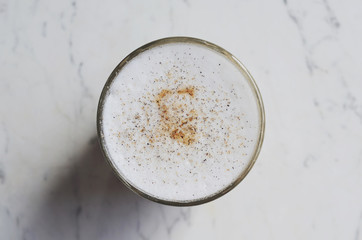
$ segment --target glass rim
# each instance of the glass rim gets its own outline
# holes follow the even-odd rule
[[[265,113],[262,98],[254,79],[246,68],[234,55],[217,45],[207,41],[190,37],[169,37],[156,40],[146,44],[136,49],[127,56],[117,65],[108,78],[103,88],[99,99],[97,111],[97,129],[98,139],[104,156],[118,178],[125,186],[137,194],[145,198],[158,203],[174,206],[193,206],[206,203],[216,199],[224,195],[237,186],[246,176],[250,171],[257,159],[263,143],[265,128]],[[256,146],[251,158],[247,166],[236,179],[224,188],[216,193],[206,197],[187,201],[177,201],[161,199],[151,195],[143,191],[135,186],[126,179],[116,167],[110,155],[106,146],[103,130],[103,112],[105,100],[109,89],[118,74],[127,63],[139,54],[152,48],[169,43],[189,43],[202,45],[215,51],[223,55],[237,67],[248,81],[249,85],[255,96],[257,103],[260,120],[259,127],[259,132]]]

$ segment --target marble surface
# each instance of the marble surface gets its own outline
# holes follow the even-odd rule
[[[0,239],[44,240],[49,239],[138,239],[142,240],[165,239],[362,239],[362,43],[362,2],[353,0],[341,1],[336,0],[220,1],[133,1],[121,0],[91,1],[0,0]],[[179,208],[160,205],[144,199],[127,190],[115,177],[110,168],[102,158],[96,137],[95,117],[98,98],[105,80],[120,60],[137,47],[155,39],[176,35],[185,35],[205,39],[224,47],[238,57],[248,68],[256,79],[264,99],[267,120],[265,140],[259,159],[247,178],[235,189],[220,199],[197,207]]]

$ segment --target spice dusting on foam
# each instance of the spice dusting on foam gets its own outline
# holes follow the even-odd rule
[[[112,160],[124,178],[143,192],[161,199],[176,201],[189,201],[214,195],[233,182],[246,169],[255,146],[259,130],[259,119],[254,95],[246,80],[239,70],[222,55],[203,46],[185,43],[176,43],[152,48],[140,54],[126,64],[114,81],[105,102],[103,114],[103,128],[106,145]]]
[[[193,99],[195,92],[195,87],[189,87],[180,88],[175,90],[162,89],[160,93],[157,95],[155,100],[158,107],[159,112],[161,121],[159,122],[162,126],[162,131],[172,139],[184,144],[189,145],[196,141],[197,133],[197,127],[195,123],[198,117],[197,111],[193,108],[189,109],[190,108],[185,101],[188,97]],[[176,100],[170,102],[170,98]],[[174,97],[172,96],[176,94],[179,96]]]

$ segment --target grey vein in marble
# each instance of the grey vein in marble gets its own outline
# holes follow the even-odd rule
[[[305,168],[310,168],[310,165],[314,163],[313,162],[317,161],[318,160],[314,157],[316,156],[310,155],[308,155],[305,159],[303,163],[303,164]]]
[[[330,25],[335,28],[339,28],[340,27],[340,23],[336,16],[334,12],[331,8],[327,0],[323,0],[323,4],[328,14],[327,20]]]
[[[283,0],[283,2],[286,8],[288,15],[295,25],[297,29],[303,46],[305,50],[305,60],[306,66],[310,74],[313,74],[315,70],[325,70],[320,67],[317,61],[315,61],[313,56],[314,48],[322,42],[325,41],[335,39],[335,31],[341,26],[338,20],[330,6],[326,0],[311,3],[318,6],[318,4],[323,6],[322,9],[318,8],[314,9],[309,7],[308,9],[301,4],[303,2]],[[306,33],[309,27],[311,29],[315,28],[315,26],[308,25],[304,24],[304,23],[308,17],[308,11],[318,11],[324,17],[324,20],[332,29],[327,29],[328,35],[316,36]],[[321,22],[323,19],[316,19],[315,22],[316,26],[325,28]]]
[[[6,173],[4,163],[6,156],[8,153],[9,152],[10,138],[8,131],[5,124],[3,122],[1,125],[1,140],[0,145],[1,149],[0,156],[0,184],[4,184],[6,179]]]
[[[355,240],[361,240],[362,238],[362,233],[361,235],[362,229],[362,211],[360,214],[360,217],[359,217],[357,226],[355,234]]]
[[[360,121],[361,125],[362,123],[362,102],[358,101],[356,97],[352,92],[348,85],[347,81],[342,77],[341,80],[342,85],[345,91],[345,96],[346,94],[345,100],[343,104],[343,109],[351,111]]]
[[[42,25],[42,35],[45,39],[47,35],[47,23],[45,20]]]

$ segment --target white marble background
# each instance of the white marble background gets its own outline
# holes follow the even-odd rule
[[[71,0],[59,1],[31,0],[0,0],[0,239],[9,240],[54,240],[133,239],[147,240],[162,239],[341,239],[362,240],[362,2],[355,0],[285,0],[183,1]],[[229,194],[211,203],[191,208],[178,208],[159,205],[136,196],[120,184],[102,158],[96,139],[95,117],[97,101],[106,78],[122,58],[139,46],[156,39],[175,35],[186,35],[205,39],[220,45],[235,54],[250,70],[259,85],[266,106],[267,128],[263,149],[255,167],[243,182]]]

